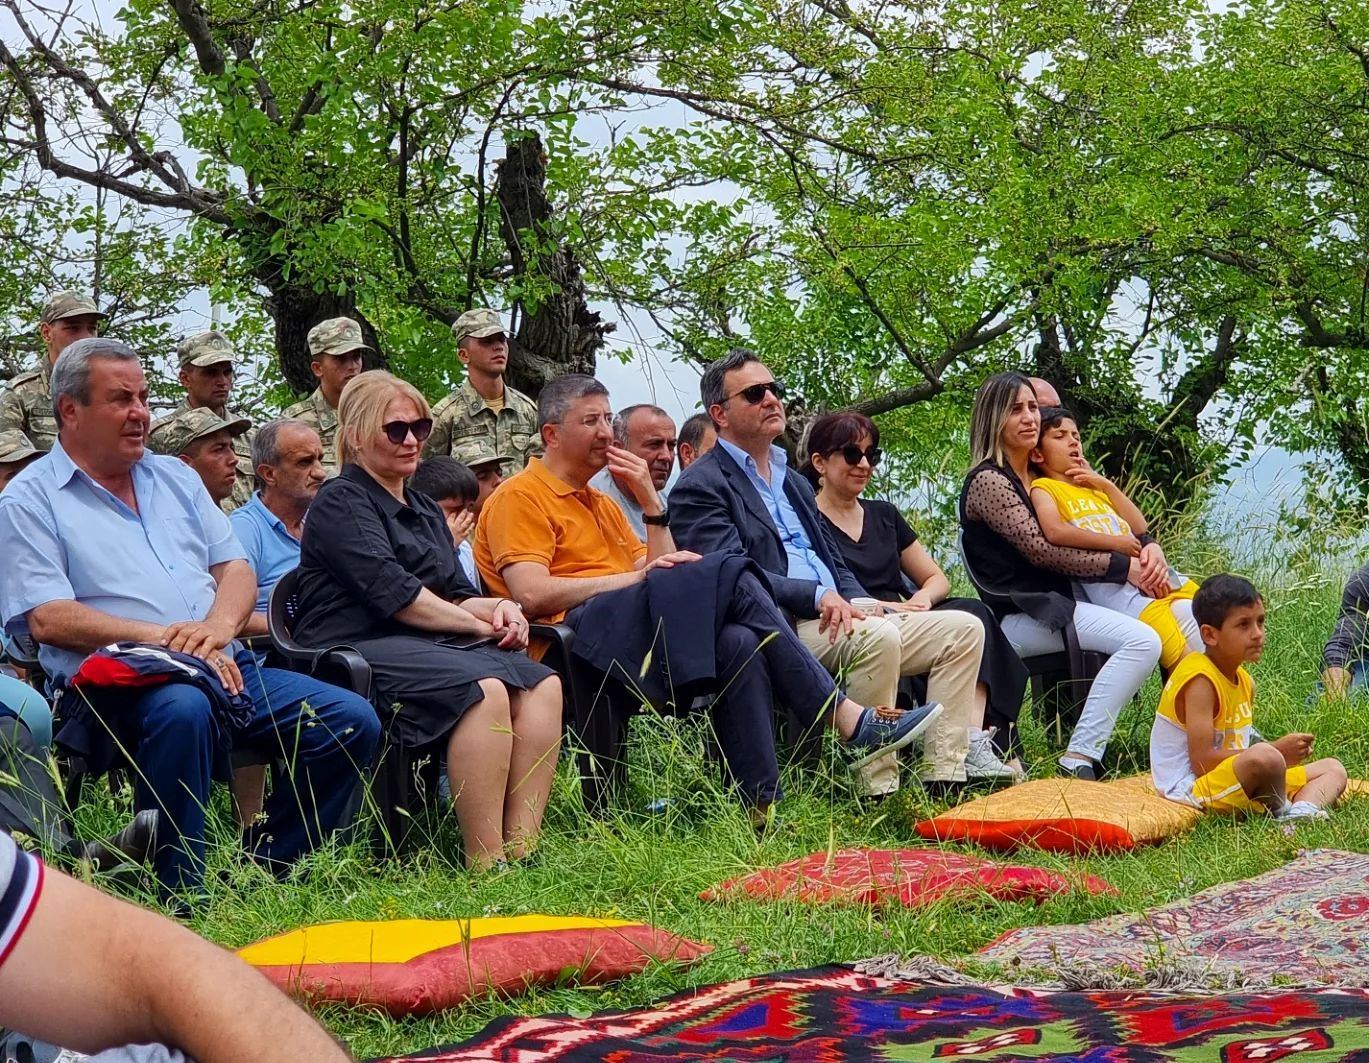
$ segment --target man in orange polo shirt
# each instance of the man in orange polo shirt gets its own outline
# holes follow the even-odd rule
[[[747,563],[739,560],[725,575],[717,559],[705,569],[719,574],[710,589],[685,574],[662,571],[699,564],[699,555],[674,549],[667,511],[643,459],[614,444],[608,391],[590,376],[570,375],[548,383],[539,397],[538,422],[545,455],[502,484],[486,502],[477,525],[475,558],[490,593],[516,599],[531,620],[561,620],[573,628],[591,616],[598,625],[616,616],[647,619],[612,633],[621,640],[621,656],[603,676],[594,710],[625,714],[641,697],[615,676],[638,677],[649,655],[670,657],[666,673],[688,673],[693,662],[676,659],[681,646],[657,646],[654,632],[698,608],[702,617],[715,603],[711,669],[712,688],[720,692],[711,709],[719,746],[746,803],[760,818],[780,793],[771,708],[778,701],[806,727],[833,726],[859,765],[910,743],[933,723],[939,707],[903,713],[890,708],[865,708],[840,695],[830,675],[801,643]],[[643,511],[648,541],[640,542],[616,502],[587,484],[605,466],[631,489]],[[736,579],[730,594],[718,594],[721,578]],[[590,710],[577,705],[583,723]],[[696,629],[694,639],[710,634]]]

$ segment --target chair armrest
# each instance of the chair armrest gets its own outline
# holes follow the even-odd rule
[[[575,638],[575,631],[565,624],[531,623],[529,631],[530,637],[536,637],[545,638],[553,642],[568,660]]]
[[[345,685],[354,692],[369,699],[371,694],[372,676],[371,666],[357,650],[348,646],[338,646],[312,652],[309,668],[311,673],[316,673],[323,668],[331,668],[339,670],[345,677]]]

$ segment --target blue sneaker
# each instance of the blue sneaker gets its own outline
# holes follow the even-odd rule
[[[845,745],[854,753],[861,754],[852,764],[852,768],[858,769],[886,753],[897,751],[911,744],[928,730],[943,712],[943,706],[938,703],[930,703],[905,712],[887,708],[867,708],[862,712],[855,729]]]

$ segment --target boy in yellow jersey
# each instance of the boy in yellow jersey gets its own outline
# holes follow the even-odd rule
[[[1339,761],[1329,758],[1308,762],[1314,739],[1311,734],[1293,733],[1274,741],[1251,745],[1253,682],[1242,662],[1259,660],[1265,641],[1265,609],[1259,592],[1248,580],[1229,574],[1218,574],[1204,581],[1191,603],[1206,651],[1185,656],[1166,683],[1152,730],[1150,752],[1153,783],[1163,796],[1211,811],[1244,812],[1263,808],[1281,820],[1321,818],[1346,789],[1347,775]]]
[[[1068,411],[1058,407],[1042,410],[1040,440],[1029,458],[1037,475],[1031,484],[1029,496],[1046,540],[1057,546],[1120,552],[1132,557],[1139,556],[1148,531],[1147,521],[1136,505],[1116,485],[1087,466],[1076,421]],[[1160,597],[1151,596],[1131,584],[1078,583],[1078,595],[1091,603],[1140,619],[1156,631],[1161,640],[1160,666],[1169,673],[1185,655],[1203,648],[1191,610],[1191,600],[1198,586],[1170,568],[1151,590]]]

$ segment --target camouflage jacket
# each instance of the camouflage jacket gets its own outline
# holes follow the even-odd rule
[[[14,377],[0,393],[0,431],[18,430],[27,435],[35,448],[43,452],[50,451],[56,439],[58,426],[52,410],[50,376],[51,364],[45,361],[41,367]]]
[[[433,410],[434,427],[424,449],[424,456],[449,455],[459,461],[468,462],[484,451],[508,455],[515,460],[511,472],[521,471],[530,457],[543,453],[537,422],[537,404],[527,396],[506,385],[503,409],[497,415],[467,380],[457,390],[437,404]]]
[[[336,410],[329,406],[319,387],[311,395],[286,409],[282,417],[301,420],[315,429],[321,438],[323,450],[323,465],[330,479],[337,474],[336,439],[338,422]]]

